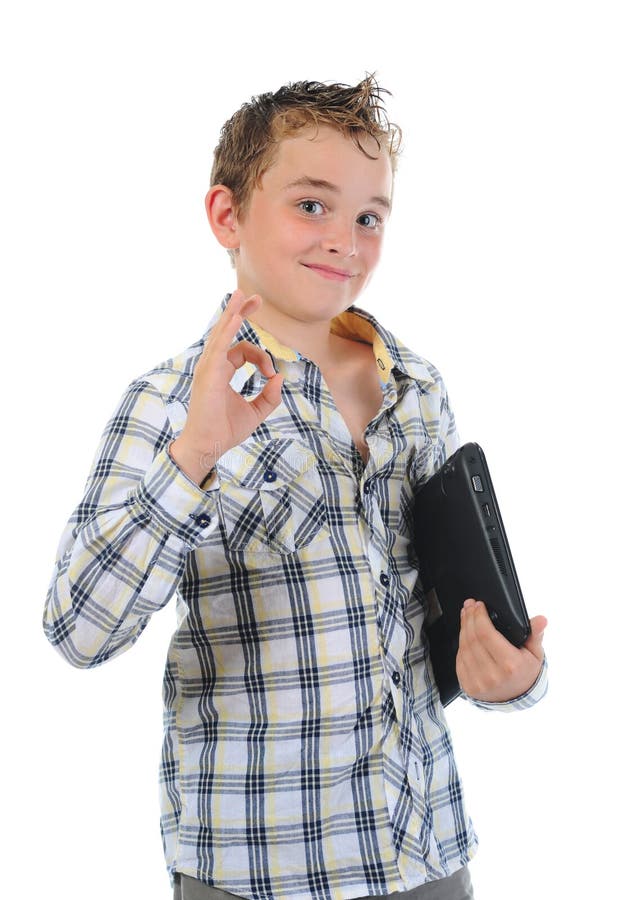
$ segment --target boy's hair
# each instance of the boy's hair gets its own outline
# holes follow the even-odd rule
[[[367,134],[374,138],[380,149],[384,147],[389,154],[392,171],[395,175],[402,136],[401,128],[388,121],[381,94],[390,92],[378,85],[372,73],[355,86],[307,81],[283,85],[274,93],[268,92],[251,98],[222,126],[219,143],[215,149],[210,185],[223,184],[232,191],[236,215],[241,222],[248,209],[253,189],[259,185],[263,174],[275,161],[279,142],[284,138],[293,136],[297,131],[310,125],[329,125],[351,138],[364,155],[372,159],[360,142],[360,135]],[[227,250],[235,268],[234,250]]]

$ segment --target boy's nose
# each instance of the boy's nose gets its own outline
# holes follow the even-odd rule
[[[341,224],[334,222],[329,230],[328,229],[321,242],[323,250],[336,253],[341,256],[346,257],[354,255],[356,251],[356,226],[348,223]]]

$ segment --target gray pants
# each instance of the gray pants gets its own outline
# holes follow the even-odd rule
[[[387,896],[392,897],[396,900],[473,900],[474,894],[467,866],[450,876],[439,880],[426,883],[406,892],[397,892]],[[208,886],[204,883],[185,875],[177,874],[174,889],[174,900],[236,900],[234,895],[214,887]],[[382,900],[378,895],[370,900]],[[361,898],[361,900],[369,900],[369,898]]]

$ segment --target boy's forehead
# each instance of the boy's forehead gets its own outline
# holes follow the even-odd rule
[[[271,183],[282,189],[294,178],[333,176],[329,180],[339,178],[341,173],[351,174],[355,168],[360,175],[377,182],[378,187],[387,184],[390,192],[392,180],[392,174],[390,156],[383,144],[380,148],[373,137],[363,132],[359,137],[360,143],[373,159],[369,159],[357,146],[352,138],[344,136],[340,131],[329,126],[310,126],[294,136],[288,136],[281,139],[272,164],[265,173]]]

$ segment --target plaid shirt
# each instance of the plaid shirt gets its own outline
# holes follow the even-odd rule
[[[439,371],[402,345],[369,314],[353,307],[333,320],[336,333],[370,343],[379,368],[383,403],[365,432],[370,455],[365,465],[316,365],[246,321],[237,336],[265,347],[285,377],[281,404],[245,442],[222,456],[212,477],[199,488],[175,465],[166,448],[184,426],[195,366],[211,328],[229,299],[228,294],[202,339],[131,383],[105,428],[81,500],[63,532],[43,618],[48,638],[72,665],[96,666],[132,647],[153,614],[177,595],[179,622],[169,648],[164,681],[165,729],[161,768],[162,830],[168,867],[247,898],[319,898],[337,900],[402,891],[453,873],[471,858],[478,842],[465,808],[450,737],[432,672],[424,633],[425,599],[412,546],[412,496],[460,443]],[[266,381],[254,365],[246,363],[230,383],[247,398],[255,397]],[[508,703],[476,705],[509,710],[533,705],[546,690],[546,665],[528,694]]]

